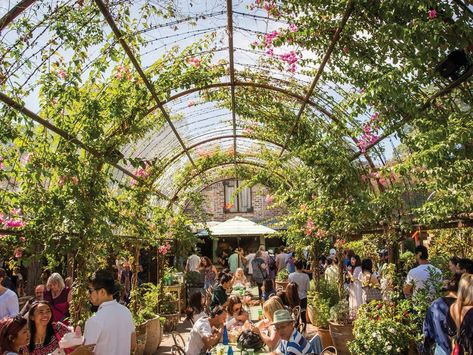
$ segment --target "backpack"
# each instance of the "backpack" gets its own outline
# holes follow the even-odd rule
[[[261,337],[257,334],[249,329],[247,329],[242,332],[238,338],[237,343],[237,347],[242,350],[249,349],[258,350],[263,348],[265,344],[264,343]]]
[[[276,269],[276,261],[274,255],[269,255],[268,260],[268,269],[271,271],[275,271]]]

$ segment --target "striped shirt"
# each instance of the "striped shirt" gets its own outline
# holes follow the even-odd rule
[[[311,344],[303,337],[301,333],[294,329],[289,341],[281,340],[280,345],[278,349],[278,353],[285,355],[298,355],[309,354],[314,353]]]

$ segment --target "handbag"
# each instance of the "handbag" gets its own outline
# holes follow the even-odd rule
[[[362,287],[362,298],[364,302],[364,303],[368,303],[373,300],[382,300],[382,294],[380,289],[379,288],[369,287]]]
[[[242,350],[249,349],[253,349],[257,351],[258,350],[264,347],[264,343],[261,337],[257,334],[249,329],[245,329],[240,335],[237,340],[237,347]]]

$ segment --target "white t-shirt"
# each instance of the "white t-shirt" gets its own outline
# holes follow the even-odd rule
[[[429,278],[431,273],[438,273],[442,277],[442,272],[437,268],[430,264],[422,264],[414,268],[409,271],[406,280],[406,284],[413,286],[413,295],[415,295],[418,289],[424,289],[424,284]],[[429,273],[429,269],[431,270]],[[435,290],[430,290],[433,291]]]
[[[307,292],[310,286],[310,280],[309,276],[305,273],[296,271],[296,272],[289,274],[288,278],[289,282],[293,282],[297,284],[298,288],[298,294],[300,299],[308,298],[307,297]]]
[[[187,265],[188,271],[194,271],[198,272],[199,270],[199,266],[201,261],[200,257],[195,254],[190,255],[187,260]]]
[[[246,256],[246,257],[248,268],[248,274],[251,275],[253,274],[253,271],[252,262],[255,257],[256,254],[255,253],[251,253]]]
[[[11,290],[10,289],[6,289],[6,291],[1,295],[0,296],[0,319],[10,316],[16,316],[19,312],[19,307],[18,298],[16,294]]]
[[[131,337],[135,329],[132,318],[131,312],[124,306],[113,300],[102,303],[99,307],[98,312],[86,321],[84,332],[85,344],[96,344],[94,351],[94,355],[129,355],[131,346]]]
[[[194,325],[189,335],[189,339],[185,351],[186,355],[199,355],[203,348],[204,348],[204,344],[202,340],[203,335],[208,337],[212,335],[212,328],[209,322],[209,317],[203,317],[199,319]]]

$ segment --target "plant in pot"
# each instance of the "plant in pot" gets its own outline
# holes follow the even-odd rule
[[[318,289],[311,291],[309,295],[308,312],[308,318],[317,329],[319,336],[320,336],[323,348],[333,345],[329,330],[330,308],[337,304],[339,300],[337,286],[337,284],[321,279],[318,284]]]
[[[354,338],[349,344],[349,348],[352,354],[383,355],[388,355],[401,354],[407,352],[409,344],[412,334],[416,332],[415,324],[410,318],[414,316],[409,312],[410,306],[408,301],[404,300],[396,304],[389,301],[375,301],[362,305],[358,312],[357,318],[354,323]]]
[[[150,283],[146,283],[132,291],[131,297],[132,299],[131,308],[134,321],[136,325],[137,341],[137,348],[134,355],[149,354],[154,354],[161,343],[162,335],[162,329],[157,312],[159,297],[159,286]]]
[[[287,269],[283,269],[277,273],[275,281],[276,283],[276,289],[281,288],[285,289],[288,283],[288,278],[289,274]]]
[[[346,355],[350,354],[347,343],[353,339],[353,327],[352,322],[350,318],[350,313],[348,301],[343,296],[337,304],[330,308],[329,328],[333,343],[337,350],[339,355]]]
[[[159,308],[162,316],[165,317],[164,328],[164,332],[170,332],[175,330],[176,326],[179,322],[180,318],[180,314],[178,312],[178,304],[179,300],[176,298],[174,293],[169,292],[164,294],[160,302]]]

